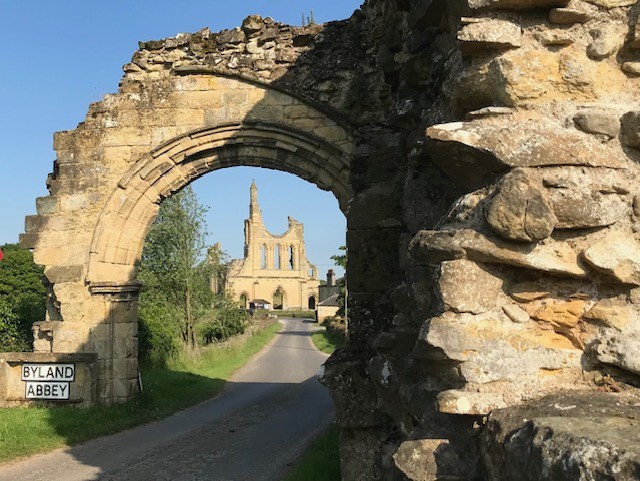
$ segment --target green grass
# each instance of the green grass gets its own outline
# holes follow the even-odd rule
[[[255,334],[243,343],[232,343],[223,348],[210,347],[203,349],[199,355],[181,359],[169,368],[154,368],[142,367],[143,393],[139,400],[111,407],[98,406],[82,410],[67,407],[51,408],[0,408],[0,463],[120,431],[133,426],[165,417],[174,412],[212,397],[219,393],[228,378],[266,345],[282,327],[276,323]]]
[[[270,314],[274,314],[280,318],[302,318],[315,319],[315,310],[277,310],[276,309],[269,311]]]
[[[342,347],[345,341],[343,336],[330,332],[325,329],[313,333],[311,337],[313,342],[318,349],[323,352],[330,354],[334,352],[338,347]]]
[[[283,481],[341,481],[338,435],[338,431],[335,425],[331,425],[328,430],[312,443],[301,459]]]

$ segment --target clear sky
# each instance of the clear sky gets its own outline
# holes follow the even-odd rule
[[[313,10],[316,23],[347,18],[361,5],[361,0],[264,0],[208,1],[124,0],[97,1],[85,0],[0,0],[0,175],[3,180],[0,192],[0,243],[16,242],[24,227],[24,217],[35,213],[35,198],[47,195],[45,182],[55,157],[52,147],[52,134],[57,131],[74,129],[84,118],[90,103],[101,100],[104,94],[116,92],[123,65],[129,62],[140,41],[165,38],[181,32],[195,32],[206,26],[215,31],[239,26],[246,16],[255,13],[294,25],[300,25],[302,13]],[[252,178],[257,182],[266,226],[274,234],[285,232],[288,215],[304,223],[308,256],[322,274],[334,264],[329,258],[344,244],[345,220],[333,196],[290,174],[253,168],[232,168],[210,173],[193,184],[201,202],[210,208],[208,219],[211,243],[218,241],[232,257],[242,257],[243,221],[248,216],[249,188]]]

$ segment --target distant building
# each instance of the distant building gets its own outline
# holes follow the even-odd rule
[[[319,284],[316,267],[307,260],[303,232],[303,224],[289,217],[289,226],[287,231],[280,236],[269,233],[264,225],[258,202],[258,188],[253,182],[250,189],[250,216],[245,222],[245,235],[244,258],[231,261],[228,265],[225,283],[225,292],[241,305],[247,308],[252,301],[266,301],[271,304],[271,309],[316,309],[319,297]]]
[[[335,294],[338,295],[340,291],[340,287],[336,282],[336,277],[335,273],[332,268],[327,271],[326,284],[319,286],[319,302],[322,302]]]

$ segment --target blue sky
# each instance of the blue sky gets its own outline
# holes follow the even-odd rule
[[[294,25],[300,25],[302,12],[313,11],[317,23],[347,18],[361,5],[361,0],[267,0],[205,1],[126,0],[94,1],[0,0],[0,143],[0,175],[4,180],[0,194],[0,243],[16,242],[24,227],[24,217],[35,213],[35,198],[47,195],[45,183],[55,157],[52,147],[52,134],[57,131],[74,129],[84,118],[89,104],[102,99],[103,95],[115,92],[122,75],[121,66],[129,62],[140,41],[164,38],[182,32],[195,32],[206,26],[213,31],[239,26],[247,15],[255,13]],[[243,221],[248,214],[250,180],[255,179],[260,191],[260,201],[267,228],[277,235],[285,231],[288,214],[304,223],[309,260],[317,265],[321,274],[334,265],[330,258],[344,242],[345,220],[333,196],[290,174],[253,168],[232,168],[210,173],[193,184],[202,203],[210,207],[208,219],[211,242],[219,241],[232,258],[242,256]]]

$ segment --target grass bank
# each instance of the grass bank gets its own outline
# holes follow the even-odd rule
[[[335,425],[331,425],[328,430],[315,440],[300,460],[283,481],[341,481],[338,435],[338,431]]]
[[[334,352],[338,348],[343,346],[345,341],[344,336],[334,331],[329,331],[325,329],[318,331],[313,333],[311,337],[313,342],[318,349],[323,352],[330,354]]]
[[[276,322],[241,342],[230,341],[222,346],[213,346],[202,349],[198,355],[185,356],[168,368],[141,368],[143,392],[139,400],[108,408],[99,406],[83,410],[65,407],[57,408],[0,408],[0,463],[39,452],[46,451],[109,434],[164,417],[183,408],[193,405],[216,395],[234,372],[245,364],[254,355],[267,345],[282,326]]]

